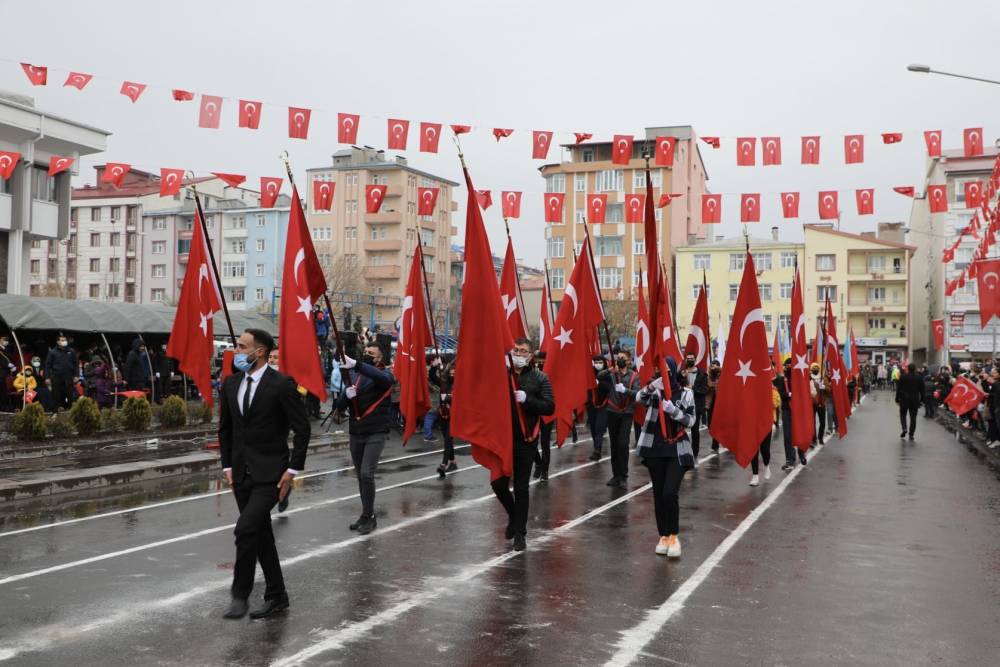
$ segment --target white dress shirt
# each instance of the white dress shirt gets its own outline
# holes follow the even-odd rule
[[[263,375],[269,367],[265,364],[260,368],[248,374],[244,374],[243,378],[238,389],[237,398],[238,408],[243,415],[243,401],[247,388],[247,378],[253,379],[250,388],[250,404],[252,405],[253,400]],[[294,476],[300,472],[289,468],[287,472]],[[224,472],[232,469],[230,468],[224,468]]]

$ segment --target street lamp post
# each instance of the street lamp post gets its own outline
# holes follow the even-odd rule
[[[965,79],[993,84],[1000,85],[1000,81],[967,75],[936,70],[927,65],[915,64],[911,64],[907,66],[907,70],[916,73],[928,73]]]

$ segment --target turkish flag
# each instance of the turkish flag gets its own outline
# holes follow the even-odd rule
[[[554,133],[550,131],[536,131],[533,131],[533,146],[532,159],[546,159],[551,142]]]
[[[651,323],[643,292],[642,277],[640,271],[638,290],[638,309],[634,365],[639,374],[641,384],[646,385],[652,381],[654,373],[653,354],[653,348],[651,334]]]
[[[820,156],[820,136],[801,136],[801,164],[819,164]]]
[[[864,159],[864,135],[845,135],[844,140],[845,164],[863,163]]]
[[[255,130],[259,128],[262,104],[257,101],[239,100],[239,117],[238,126],[241,128],[253,129]]]
[[[4,180],[8,180],[11,176],[21,156],[20,152],[0,151],[0,179]]]
[[[780,137],[764,137],[761,139],[762,155],[762,161],[764,166],[781,165],[781,141]]]
[[[192,379],[206,403],[212,406],[212,381],[210,363],[214,353],[213,317],[215,313],[222,309],[223,301],[220,289],[210,265],[208,250],[202,227],[201,217],[196,210],[187,266],[170,335],[168,339],[166,355],[177,360],[179,370]]]
[[[192,92],[181,89],[172,89],[172,96],[175,101],[190,101],[194,99],[194,93]]]
[[[490,470],[491,480],[512,475],[513,459],[513,429],[510,376],[505,358],[514,345],[502,314],[500,294],[491,252],[480,209],[474,198],[475,191],[468,170],[463,168],[468,193],[465,240],[463,297],[461,305],[450,430],[453,437],[471,443],[474,460]]]
[[[644,222],[645,195],[639,194],[629,194],[625,196],[624,206],[625,208],[625,222],[634,224]]]
[[[839,215],[838,210],[838,191],[821,191],[818,196],[819,212],[819,218],[822,220],[837,219]]]
[[[289,138],[306,140],[308,136],[309,126],[311,115],[311,110],[306,108],[288,107],[288,134]]]
[[[942,254],[942,263],[949,263],[953,261],[955,253],[956,246],[952,245],[947,248],[945,248]]]
[[[957,279],[950,281],[946,281],[944,292],[946,296],[951,296],[957,288],[958,284],[958,280]]]
[[[246,180],[246,176],[239,174],[233,174],[217,172],[212,172],[214,176],[215,176],[226,183],[230,187],[236,188],[243,184]]]
[[[260,177],[260,193],[261,191],[260,204],[261,208],[272,208],[275,204],[284,179],[277,177]]]
[[[20,63],[22,68],[32,85],[37,86],[47,85],[47,67],[41,66],[37,66],[25,63]]]
[[[943,213],[948,211],[948,207],[946,185],[928,185],[926,193],[930,213]]]
[[[941,130],[923,131],[927,150],[928,157],[941,157],[942,143],[941,145],[942,134]]]
[[[450,127],[455,135],[459,135],[471,132],[471,125],[455,124],[451,124]]]
[[[755,156],[756,138],[752,137],[739,137],[737,140],[737,166],[755,166]]]
[[[545,214],[544,221],[551,223],[563,223],[563,216],[564,193],[545,193]]]
[[[787,219],[799,218],[799,210],[800,192],[785,192],[781,194],[781,202],[784,219]]]
[[[338,113],[338,143],[345,144],[356,144],[360,117],[358,114]]]
[[[630,135],[614,135],[612,145],[612,163],[619,165],[628,165],[632,159],[633,149],[633,137]]]
[[[673,199],[683,196],[683,193],[662,193],[658,201],[658,207],[662,208],[669,205]]]
[[[543,283],[540,305],[539,330],[539,352],[546,352],[548,344],[551,338],[551,328],[550,295],[547,275],[546,279]]]
[[[518,279],[516,262],[511,238],[508,236],[508,242],[500,277],[500,296],[503,314],[513,340],[528,336],[527,322]]]
[[[668,296],[669,290],[667,277],[661,273],[659,283],[659,297],[656,303],[658,309],[656,323],[661,333],[660,337],[656,342],[656,357],[665,362],[666,357],[672,357],[679,365],[683,361],[683,357],[678,338],[678,334]]]
[[[178,194],[183,181],[184,169],[161,168],[160,183],[160,197],[172,196]]]
[[[590,389],[595,385],[591,362],[592,344],[596,338],[597,327],[605,319],[593,267],[589,237],[586,237],[566,288],[553,328],[545,363],[546,374],[550,379],[556,407],[553,416],[556,422],[557,442],[561,444],[569,433],[574,422],[574,412],[582,413],[585,409]]]
[[[803,451],[809,448],[815,435],[815,422],[814,409],[810,386],[810,365],[807,358],[806,320],[802,293],[801,278],[796,267],[791,300],[791,324],[793,328],[791,332],[792,371],[791,384],[791,406],[792,445]]]
[[[994,315],[1000,315],[1000,259],[992,259],[975,262],[973,266],[978,265],[977,284],[977,290],[979,295],[980,317],[981,327],[985,329]]]
[[[905,196],[913,197],[915,193],[915,188],[912,186],[896,186],[892,188],[895,192]]]
[[[719,148],[721,144],[719,136],[704,136],[700,138],[706,143],[715,149]]]
[[[101,178],[101,182],[113,184],[117,188],[121,188],[124,177],[130,171],[131,165],[123,163],[107,163],[104,168]]]
[[[147,85],[128,81],[124,81],[120,89],[120,93],[130,99],[134,104],[144,91]]]
[[[662,136],[656,138],[656,145],[655,164],[659,166],[673,167],[674,163],[674,155],[676,142],[676,138],[671,136]]]
[[[388,148],[394,150],[406,150],[408,134],[409,121],[400,119],[388,119],[387,124],[387,131],[388,135],[387,144]]]
[[[438,153],[438,147],[442,126],[442,124],[438,123],[421,122],[420,127],[420,152],[434,153]]]
[[[773,417],[771,382],[771,362],[753,258],[747,253],[742,277],[726,347],[726,351],[716,393],[716,405],[726,407],[715,412],[709,429],[711,436],[730,450],[741,467],[747,467],[756,454],[763,438],[771,432]]]
[[[975,384],[965,377],[960,377],[956,381],[944,402],[956,415],[963,415],[977,408],[979,404],[985,400],[986,394]]]
[[[884,144],[891,144],[898,143],[902,141],[902,133],[882,133],[882,137]]]
[[[507,138],[513,133],[514,129],[494,128],[492,132],[498,143],[501,138]]]
[[[704,283],[700,288],[683,353],[685,357],[692,354],[695,358],[695,364],[697,368],[707,372],[711,354],[709,325],[708,302]]]
[[[74,158],[54,155],[50,160],[50,162],[47,173],[50,177],[67,170],[74,163]]]
[[[281,343],[279,350],[279,363],[282,373],[290,376],[310,393],[320,398],[321,403],[326,401],[326,383],[317,348],[318,342],[313,319],[313,305],[326,293],[327,287],[323,271],[313,245],[297,190],[293,185],[291,208],[284,253],[279,324]]]
[[[317,179],[313,181],[313,209],[317,211],[331,211],[336,183]]]
[[[372,185],[370,184],[365,186],[366,212],[370,214],[374,214],[378,213],[387,192],[387,185]]]
[[[587,222],[595,224],[604,224],[606,217],[607,194],[587,194]]]
[[[760,197],[759,193],[745,193],[741,195],[741,213],[740,218],[742,223],[755,222],[760,222]]]
[[[436,206],[436,202],[441,188],[433,187],[426,188],[424,187],[418,187],[418,216],[429,216],[433,215]]]
[[[86,85],[91,81],[93,75],[77,72],[71,72],[67,77],[64,83],[64,87],[69,86],[75,87],[79,90],[83,90]]]
[[[781,355],[779,336],[779,327],[775,327],[772,346],[771,345],[772,367],[772,378],[776,377],[782,373],[783,364],[782,353]]]
[[[399,409],[405,419],[403,437],[404,446],[416,429],[418,420],[422,426],[424,416],[431,411],[431,402],[426,361],[426,348],[434,342],[429,326],[424,289],[421,245],[418,241],[414,253],[402,305],[393,373],[400,387]]]
[[[981,206],[984,200],[983,195],[983,181],[966,181],[964,185],[965,203],[967,208],[975,208]]]
[[[874,190],[870,188],[868,189],[856,189],[856,202],[858,215],[869,215],[874,213]]]
[[[484,211],[489,208],[492,204],[492,196],[490,190],[477,190],[475,194],[477,201],[479,205]]]
[[[501,198],[502,208],[502,217],[507,218],[518,219],[520,216],[521,197],[522,193],[517,191],[504,191]]]
[[[199,116],[199,127],[211,129],[217,129],[219,128],[222,105],[223,101],[221,97],[203,94],[201,98]]]
[[[944,345],[944,340],[945,328],[944,319],[935,319],[931,321],[931,325],[935,349],[943,349]]]
[[[847,387],[848,375],[842,355],[842,351],[836,331],[836,322],[831,303],[828,298],[826,305],[825,338],[826,344],[826,360],[830,381],[832,398],[836,415],[838,435],[841,439],[847,435],[847,418],[851,413],[851,403]]]
[[[977,156],[983,154],[983,148],[982,127],[977,128],[968,128],[963,131],[964,156],[969,157]]]
[[[720,194],[702,194],[702,223],[717,223],[721,222],[721,213],[722,203]]]
[[[574,133],[575,139],[575,144],[580,144],[586,141],[591,139],[593,135],[590,133]]]

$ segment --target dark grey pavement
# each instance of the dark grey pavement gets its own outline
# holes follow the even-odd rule
[[[346,529],[360,510],[346,452],[329,452],[309,458],[309,474],[294,492],[291,511],[274,522],[292,606],[287,614],[263,621],[225,621],[220,616],[228,601],[235,503],[227,493],[199,495],[109,515],[66,517],[50,527],[7,525],[0,535],[0,661],[23,665],[508,664],[569,665],[612,664],[796,665],[995,664],[1000,651],[1000,480],[942,427],[926,419],[919,423],[916,443],[900,442],[891,395],[878,393],[858,409],[845,441],[832,440],[804,467],[787,476],[772,462],[773,478],[755,489],[747,486],[749,475],[725,455],[707,460],[684,481],[681,498],[682,559],[671,562],[652,553],[657,539],[645,470],[634,465],[627,492],[607,488],[609,462],[589,463],[589,441],[553,453],[553,479],[533,486],[527,553],[507,552],[501,509],[489,490],[487,473],[473,464],[467,448],[459,449],[460,470],[441,482],[433,471],[441,456],[425,445],[387,448],[379,476],[379,529],[363,538]]]

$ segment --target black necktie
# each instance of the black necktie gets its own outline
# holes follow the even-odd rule
[[[248,415],[250,405],[251,395],[251,389],[253,381],[252,377],[248,375],[246,378],[247,382],[245,392],[243,399],[243,403],[242,412],[245,419]]]

